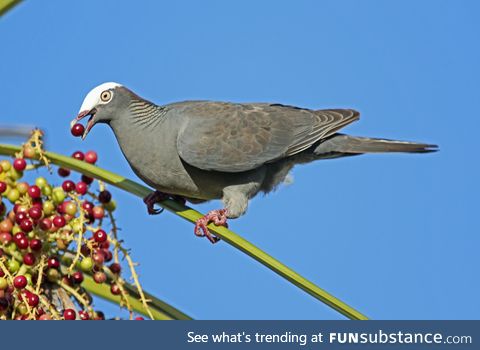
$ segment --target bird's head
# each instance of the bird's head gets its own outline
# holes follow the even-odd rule
[[[100,85],[91,90],[86,96],[83,102],[76,118],[71,121],[71,126],[88,116],[89,117],[82,139],[84,139],[95,124],[100,123],[110,123],[114,118],[118,117],[118,113],[127,105],[128,95],[130,91],[118,83],[108,82]]]

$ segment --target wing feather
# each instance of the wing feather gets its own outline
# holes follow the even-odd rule
[[[177,146],[180,157],[189,164],[200,169],[225,172],[240,172],[254,169],[266,163],[301,152],[320,140],[331,135],[344,126],[358,119],[358,113],[352,110],[322,110],[316,111],[289,106],[274,104],[240,104],[204,101],[183,104],[181,114],[186,120],[185,124],[180,131],[177,140]]]

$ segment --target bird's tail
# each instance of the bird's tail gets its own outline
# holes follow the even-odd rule
[[[314,153],[320,157],[337,156],[343,156],[367,153],[403,152],[410,153],[424,153],[437,151],[438,145],[413,142],[401,141],[375,138],[357,137],[340,134],[335,134],[321,143],[314,149]]]

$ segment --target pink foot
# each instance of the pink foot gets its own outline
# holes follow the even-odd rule
[[[209,230],[207,226],[211,222],[218,226],[223,226],[227,227],[227,209],[223,209],[219,210],[213,210],[209,212],[204,216],[196,221],[195,225],[194,234],[200,237],[205,236],[212,243],[217,243],[220,239],[212,235]]]

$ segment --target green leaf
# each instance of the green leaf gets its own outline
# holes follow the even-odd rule
[[[227,243],[238,249],[267,267],[293,284],[348,318],[356,320],[365,320],[369,318],[324,290],[317,286],[262,250],[240,236],[224,227],[209,224],[210,231]],[[151,193],[150,189],[132,181],[119,175],[93,165],[65,156],[51,152],[45,152],[45,155],[55,164],[103,181],[142,198]],[[172,200],[167,200],[160,203],[161,206],[184,219],[193,222],[202,217],[203,215],[197,211]],[[10,145],[0,144],[0,154],[8,155],[12,155],[20,151],[20,147]]]

